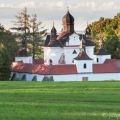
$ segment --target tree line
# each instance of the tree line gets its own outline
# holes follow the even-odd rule
[[[109,18],[105,18],[101,17],[100,18],[99,20],[94,22],[89,25],[89,26],[91,29],[91,36],[92,40],[95,45],[95,52],[97,52],[99,48],[99,40],[101,36],[104,41],[104,47],[106,51],[110,54],[111,54],[111,57],[115,59],[119,59],[120,57],[120,13],[118,13],[113,19]]]
[[[10,76],[11,70],[11,64],[13,60],[14,62],[14,58],[18,53],[21,48],[21,43],[22,39],[25,39],[27,43],[25,47],[25,48],[33,57],[33,59],[38,58],[39,58],[42,53],[43,34],[46,32],[45,26],[42,26],[42,22],[40,21],[38,21],[36,13],[30,16],[27,12],[27,8],[26,7],[22,10],[23,11],[17,14],[19,15],[15,15],[17,21],[13,21],[14,27],[10,28],[12,30],[16,30],[18,34],[14,34],[8,30],[6,30],[0,23],[0,80],[8,80]],[[102,17],[101,16],[99,20],[92,23],[88,26],[91,28],[91,36],[92,40],[95,45],[95,52],[98,51],[99,47],[99,41],[100,37],[102,37],[104,41],[104,47],[108,53],[112,55],[112,58],[120,59],[120,13],[118,13],[113,19],[109,18],[104,18]]]
[[[17,34],[13,34],[10,30],[6,30],[3,25],[0,24],[0,80],[8,80],[10,76],[11,70],[11,65],[13,60],[14,62],[14,57],[17,55],[21,48],[21,45],[22,39],[25,39],[27,43],[25,47],[25,48],[33,57],[33,59],[38,58],[39,58],[42,53],[42,50],[43,36],[47,29],[45,29],[45,26],[42,26],[42,22],[40,21],[38,21],[37,16],[36,14],[28,15],[27,10],[27,8],[25,7],[22,12],[18,13],[18,15],[15,15],[16,19],[17,19],[16,21],[12,21],[14,25],[15,26],[9,29],[17,31]]]

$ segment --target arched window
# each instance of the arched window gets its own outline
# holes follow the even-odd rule
[[[99,62],[99,58],[97,58],[97,62]]]
[[[72,63],[74,63],[74,60],[72,60]]]
[[[87,68],[86,64],[86,62],[83,66],[85,70],[86,66]]]
[[[52,60],[50,58],[49,61],[50,65],[52,65]]]

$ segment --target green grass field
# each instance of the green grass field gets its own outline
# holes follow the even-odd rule
[[[119,120],[120,118],[120,82],[19,82],[15,81],[17,82],[0,82],[0,120]]]

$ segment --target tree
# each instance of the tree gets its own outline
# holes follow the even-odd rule
[[[9,53],[7,49],[1,44],[0,45],[0,80],[9,80],[11,72],[11,58]]]
[[[6,30],[0,23],[0,44],[2,44],[9,52],[11,59],[14,60],[14,58],[17,54],[19,49],[18,43],[16,42],[15,35],[14,35],[8,30]]]
[[[106,32],[105,30],[106,35],[104,45],[104,47],[109,54],[111,54],[112,58],[116,58],[115,52],[117,49],[119,44],[119,40],[113,29],[112,24],[108,25],[106,28]]]
[[[27,33],[29,30],[29,17],[30,17],[27,13],[27,8],[25,7],[22,12],[18,13],[20,15],[15,15],[15,17],[16,17],[18,21],[13,21],[14,23],[14,25],[18,26],[16,27],[11,28],[11,29],[24,32],[24,37],[26,41],[27,39]],[[26,45],[25,50],[27,47]]]
[[[43,37],[42,35],[46,32],[46,29],[43,28],[45,27],[40,25],[43,23],[37,20],[37,15],[35,14],[34,13],[30,19],[30,25],[29,25],[31,30],[30,34],[32,38],[28,40],[30,41],[28,42],[32,45],[30,46],[29,47],[29,48],[33,56],[33,60],[36,56],[36,58],[39,57],[40,53],[41,55],[41,49]]]
[[[89,26],[91,29],[91,36],[92,40],[95,45],[95,52],[97,52],[99,48],[98,43],[99,45],[99,40],[101,36],[105,36],[105,29],[107,25],[111,23],[112,19],[106,18],[106,19],[102,17],[99,17],[101,18],[97,21],[96,21],[89,25]]]

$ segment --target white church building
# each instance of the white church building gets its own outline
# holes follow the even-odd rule
[[[90,36],[91,32],[90,27],[89,29],[88,25],[85,31],[85,34],[81,35],[76,33],[74,29],[74,17],[70,14],[69,9],[62,19],[62,28],[61,33],[57,36],[57,31],[54,26],[54,24],[51,30],[51,34],[45,36],[45,41],[43,46],[44,52],[44,60],[40,59],[34,60],[33,59],[25,49],[22,49],[19,54],[15,58],[15,62],[12,63],[12,69],[11,80],[17,79],[21,80],[32,81],[95,81],[114,80],[120,80],[120,60],[118,59],[111,59],[111,55],[106,52],[103,47],[103,41],[100,37],[100,45],[99,43],[100,48],[98,52],[94,55],[94,47],[95,47],[91,40]]]

